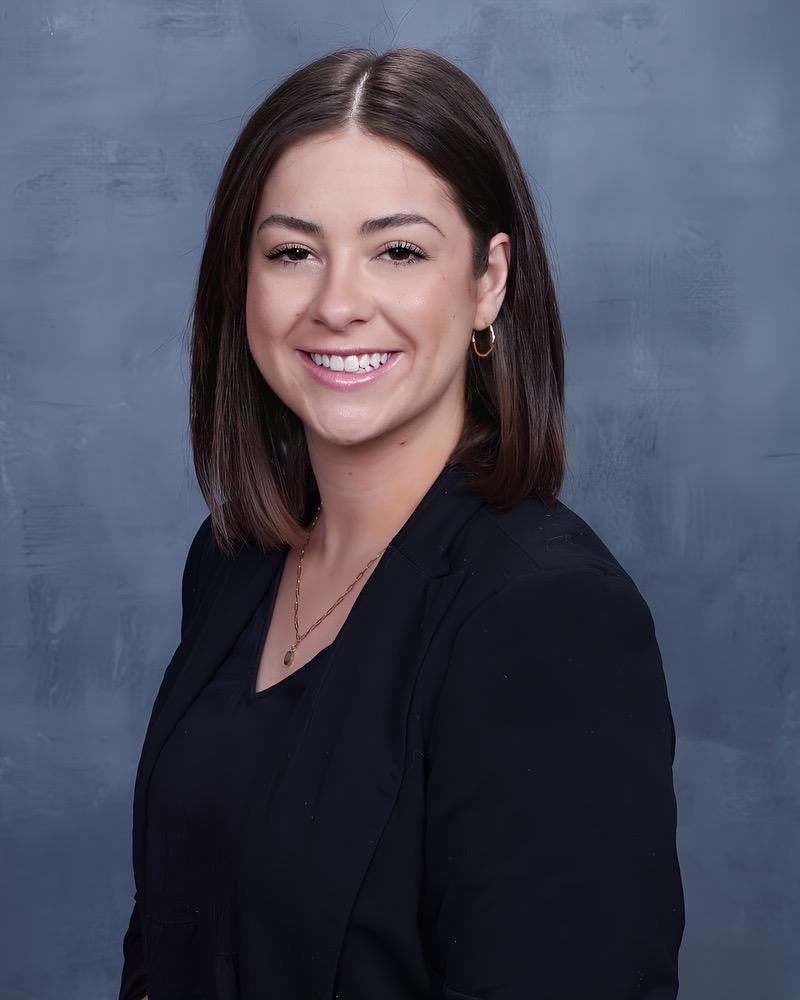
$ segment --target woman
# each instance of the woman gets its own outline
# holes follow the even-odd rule
[[[473,81],[446,60],[425,50],[337,51],[299,69],[275,89],[247,122],[224,167],[211,216],[195,302],[192,349],[191,426],[199,483],[211,511],[192,541],[183,574],[181,639],[156,698],[137,773],[133,829],[136,899],[124,944],[121,999],[397,1000],[675,997],[684,905],[675,846],[674,731],[652,617],[635,584],[591,528],[556,498],[564,472],[562,331],[539,224],[521,164],[495,112]]]

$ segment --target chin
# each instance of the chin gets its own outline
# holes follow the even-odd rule
[[[352,436],[344,435],[340,436],[330,435],[325,435],[324,440],[328,443],[335,446],[345,448],[357,448],[360,446],[367,446],[378,440],[380,436],[373,433],[368,435]]]
[[[375,433],[374,426],[366,433],[363,426],[359,429],[351,428],[323,426],[316,425],[312,429],[313,436],[321,442],[330,445],[340,447],[356,447],[373,441],[380,435]]]
[[[373,415],[368,413],[360,413],[356,421],[345,426],[341,421],[336,425],[316,423],[312,428],[313,435],[319,441],[332,446],[355,448],[361,446],[366,447],[394,442],[402,435],[406,420],[390,419],[387,414],[377,412]]]

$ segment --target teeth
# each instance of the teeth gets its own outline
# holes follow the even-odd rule
[[[359,356],[354,355],[344,356],[313,353],[310,355],[316,364],[337,371],[346,371],[353,372],[361,370],[367,371],[377,368],[388,360],[389,352],[366,354]]]

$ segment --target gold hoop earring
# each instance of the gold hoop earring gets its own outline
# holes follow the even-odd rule
[[[490,323],[487,328],[490,332],[491,338],[490,346],[486,352],[480,352],[477,347],[475,337],[477,331],[473,330],[471,339],[473,352],[479,357],[486,357],[492,352],[496,339],[492,324]]]

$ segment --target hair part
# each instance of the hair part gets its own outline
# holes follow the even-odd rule
[[[249,351],[245,321],[248,258],[256,209],[266,178],[281,153],[295,141],[316,134],[354,128],[409,148],[437,174],[471,230],[473,275],[478,279],[488,268],[488,243],[498,231],[510,235],[511,251],[505,298],[493,324],[497,337],[493,351],[483,359],[468,351],[465,390],[465,420],[460,440],[447,461],[464,464],[471,488],[499,510],[507,510],[533,495],[552,505],[560,491],[566,467],[564,423],[564,347],[562,327],[543,236],[532,194],[516,151],[492,104],[469,76],[439,54],[408,46],[379,54],[368,48],[339,49],[303,65],[279,83],[249,117],[225,162],[212,203],[191,318],[190,434],[198,483],[210,511],[217,547],[231,555],[240,543],[266,548],[301,545],[319,498],[301,421],[266,384]]]

